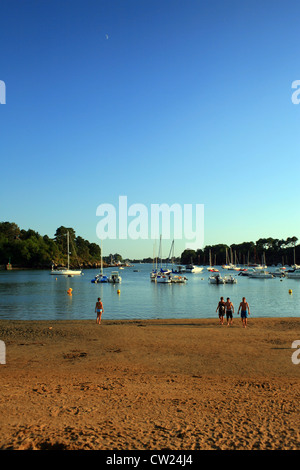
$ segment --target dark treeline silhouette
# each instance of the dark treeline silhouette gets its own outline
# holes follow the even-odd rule
[[[62,226],[57,229],[53,239],[47,235],[43,236],[31,229],[25,230],[20,228],[16,223],[6,222],[0,222],[0,265],[6,265],[9,261],[14,267],[35,268],[49,268],[53,264],[57,266],[67,264],[67,232],[69,232],[70,248],[70,265],[87,267],[100,266],[100,245],[92,243],[75,234],[75,229]],[[269,266],[281,263],[289,265],[300,263],[300,245],[296,245],[298,239],[294,236],[286,239],[261,238],[255,242],[244,242],[239,244],[225,245],[227,244],[208,245],[203,249],[194,250],[188,249],[184,250],[180,258],[175,259],[175,263],[203,265],[222,265],[230,262],[244,265],[258,263],[265,263]],[[122,255],[116,254],[103,258],[108,264],[112,258],[116,261],[122,261]],[[142,261],[152,263],[152,258],[146,258]]]
[[[17,224],[8,222],[0,222],[0,265],[6,265],[10,262],[14,267],[37,268],[49,268],[52,264],[57,265],[66,265],[67,261],[67,232],[69,232],[69,237],[70,243],[69,247],[70,257],[70,265],[75,266],[96,266],[100,265],[100,246],[95,243],[91,243],[79,236],[76,236],[74,229],[62,226],[57,229],[53,239],[46,235],[42,236],[37,232],[31,229],[27,230],[20,229]]]
[[[261,264],[265,263],[267,266],[281,264],[291,265],[295,263],[300,263],[300,245],[296,245],[298,240],[296,236],[289,237],[285,240],[272,238],[261,238],[255,242],[245,242],[238,244],[233,244],[229,246],[225,244],[207,245],[204,249],[192,250],[186,249],[181,255],[181,264],[187,264],[191,263],[199,265],[221,265],[230,263],[247,265],[250,264]]]

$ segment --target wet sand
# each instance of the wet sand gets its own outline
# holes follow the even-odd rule
[[[0,364],[1,387],[0,408],[1,421],[0,438],[0,449],[31,450],[127,450],[162,449],[185,450],[233,450],[272,449],[299,450],[300,366],[292,363],[292,342],[300,339],[300,318],[273,319],[250,318],[248,328],[243,328],[240,319],[236,317],[232,326],[218,325],[218,319],[194,320],[103,321],[100,326],[94,321],[0,321],[0,339],[6,344],[6,364]]]

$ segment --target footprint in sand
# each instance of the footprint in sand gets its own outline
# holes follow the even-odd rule
[[[62,356],[66,359],[75,359],[85,357],[87,356],[87,353],[82,351],[74,350],[73,350],[69,353],[67,353]]]

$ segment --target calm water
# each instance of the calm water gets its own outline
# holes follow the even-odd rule
[[[102,298],[105,311],[103,319],[143,319],[166,318],[217,318],[216,309],[220,296],[230,297],[236,311],[243,295],[249,301],[252,317],[298,317],[300,313],[300,279],[281,279],[277,278],[261,280],[236,275],[237,285],[212,285],[208,283],[209,273],[206,268],[199,274],[185,274],[188,279],[187,284],[173,284],[169,285],[157,284],[150,281],[151,264],[143,264],[121,270],[122,283],[118,285],[106,284],[96,284],[90,283],[99,270],[85,270],[83,276],[76,277],[52,276],[46,271],[0,271],[0,319],[54,320],[95,319],[94,307],[98,296]],[[66,295],[70,286],[73,290],[73,296]],[[103,271],[109,275],[113,269],[109,268]],[[140,272],[133,272],[136,268]],[[116,293],[119,288],[121,293]],[[292,288],[292,294],[288,293]]]

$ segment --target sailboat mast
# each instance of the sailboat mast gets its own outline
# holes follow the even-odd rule
[[[69,269],[69,233],[67,230],[67,254],[68,258],[67,265],[68,271]]]
[[[161,245],[161,241],[162,235],[160,235],[160,244],[159,248],[160,262],[161,270],[162,268],[162,254]]]

